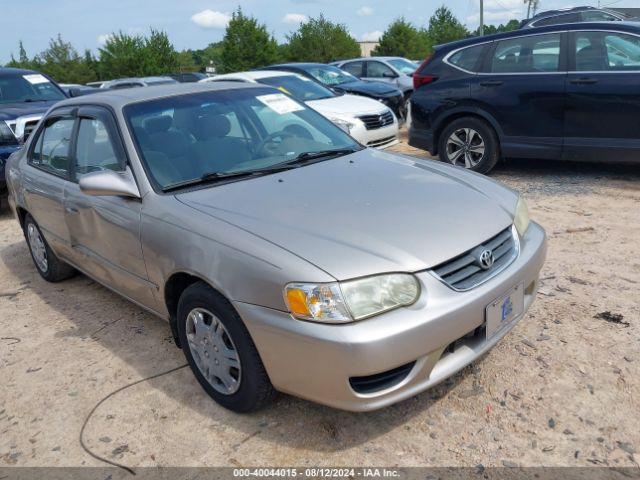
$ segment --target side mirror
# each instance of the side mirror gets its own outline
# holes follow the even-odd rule
[[[87,195],[96,196],[116,196],[132,198],[141,198],[139,191],[132,174],[128,166],[124,172],[116,172],[109,170],[105,170],[89,173],[81,177],[79,181],[80,190]]]
[[[382,76],[385,78],[397,78],[398,76],[398,75],[392,72],[384,72]]]
[[[70,88],[68,92],[69,96],[70,97],[72,98],[81,96],[82,94],[80,89],[76,88]]]

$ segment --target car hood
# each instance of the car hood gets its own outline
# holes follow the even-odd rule
[[[359,94],[372,95],[387,96],[400,95],[401,93],[398,89],[388,84],[382,82],[357,80],[352,82],[344,83],[339,85],[335,85],[334,88],[339,91],[349,92]]]
[[[281,247],[313,264],[340,281],[381,272],[406,271],[415,272],[435,266],[476,246],[510,225],[513,219],[504,203],[515,202],[516,196],[510,191],[487,179],[464,175],[464,170],[456,167],[444,168],[433,161],[412,159],[368,149],[354,154],[279,173],[175,195],[178,200],[206,214],[229,223]]]
[[[346,94],[334,97],[306,102],[307,105],[316,110],[324,116],[348,116],[352,117],[367,114],[381,113],[388,108],[376,100],[362,96]]]
[[[43,114],[53,105],[58,102],[54,101],[48,101],[44,102],[22,102],[16,103],[0,104],[0,120],[13,120],[19,117],[32,115]]]

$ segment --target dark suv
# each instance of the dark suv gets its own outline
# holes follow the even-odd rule
[[[625,14],[604,8],[598,8],[587,6],[578,7],[540,12],[530,19],[523,21],[520,28],[526,28],[547,26],[560,24],[586,22],[594,22],[617,21],[630,20]]]
[[[0,68],[0,209],[3,198],[6,194],[5,167],[6,161],[10,154],[20,148],[21,142],[27,138],[45,112],[55,103],[66,98],[65,94],[56,83],[46,76],[34,71],[10,68]]]
[[[640,25],[628,22],[586,23],[536,28],[465,40],[437,47],[433,55],[425,60],[414,76],[415,90],[411,100],[412,124],[409,130],[409,144],[439,155],[442,160],[485,173],[491,170],[501,156],[596,161],[640,162]]]

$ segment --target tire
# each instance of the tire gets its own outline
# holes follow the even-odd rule
[[[484,121],[474,117],[464,117],[455,120],[445,127],[441,134],[439,139],[438,152],[441,160],[455,165],[459,165],[476,172],[485,174],[492,170],[500,158],[499,142],[496,134],[492,127]]]
[[[230,410],[241,413],[257,410],[271,402],[275,395],[275,391],[269,379],[256,348],[246,328],[238,314],[232,306],[225,298],[203,282],[197,282],[186,289],[181,296],[178,305],[178,334],[183,351],[190,367],[196,378],[205,391],[220,405]]]
[[[42,278],[49,282],[59,282],[69,278],[75,275],[76,270],[58,258],[51,249],[37,224],[31,215],[27,214],[24,220],[24,234],[33,262]]]

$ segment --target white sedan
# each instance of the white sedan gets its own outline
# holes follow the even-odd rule
[[[347,132],[362,144],[373,148],[385,148],[398,143],[398,133],[399,127],[398,120],[390,109],[380,102],[369,98],[347,94],[338,94],[300,75],[284,71],[248,71],[214,76],[201,80],[202,83],[227,81],[258,83],[275,87],[297,99],[304,102]]]

